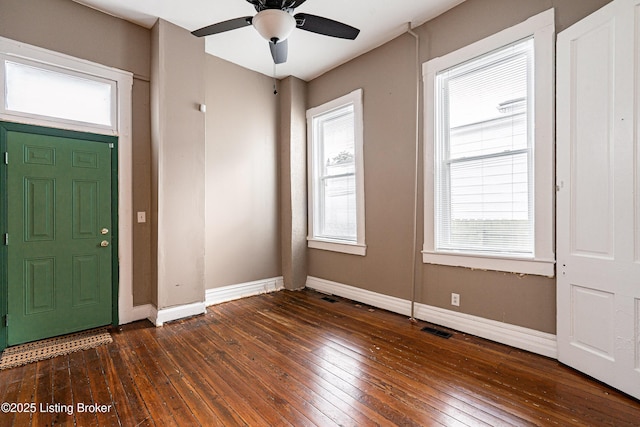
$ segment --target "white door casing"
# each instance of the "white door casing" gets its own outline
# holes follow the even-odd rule
[[[635,397],[640,399],[640,196],[640,154],[638,148],[640,61],[638,37],[640,26],[640,0],[616,0],[559,34],[557,44],[557,321],[558,357],[560,361]]]

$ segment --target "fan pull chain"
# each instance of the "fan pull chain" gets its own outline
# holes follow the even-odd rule
[[[276,80],[277,82],[276,75],[276,65],[274,61],[273,70],[273,94],[276,95],[277,95]]]

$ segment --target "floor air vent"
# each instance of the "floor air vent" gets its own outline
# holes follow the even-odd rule
[[[321,299],[328,302],[332,303],[336,303],[337,301],[337,300],[327,296],[323,297]]]
[[[430,334],[443,338],[449,339],[452,335],[453,334],[430,327],[425,327],[421,329],[421,330]]]

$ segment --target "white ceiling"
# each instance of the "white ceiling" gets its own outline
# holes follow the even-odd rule
[[[361,33],[355,41],[332,38],[297,29],[289,36],[289,50],[288,61],[275,67],[275,76],[280,78],[292,75],[308,81],[335,67],[383,44],[407,31],[407,22],[415,27],[433,18],[465,0],[308,0],[294,12],[303,12],[321,16],[345,23],[360,29]],[[256,12],[253,5],[243,0],[73,0],[80,3],[149,28],[160,18],[191,31],[215,23],[243,16],[253,16]],[[211,54],[250,69],[270,76],[274,76],[274,66],[267,42],[259,36],[252,26],[206,37],[206,51]]]

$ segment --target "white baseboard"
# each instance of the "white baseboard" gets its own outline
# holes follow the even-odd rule
[[[408,316],[411,314],[411,305],[410,301],[350,286],[327,280],[309,276],[306,283],[308,287],[321,292],[336,295],[367,304],[372,306]]]
[[[234,300],[251,296],[278,291],[284,289],[284,281],[283,277],[273,278],[215,288],[206,290],[205,295],[205,305],[208,306]]]
[[[416,303],[414,307],[414,315],[417,319],[440,325],[514,347],[552,358],[557,359],[557,341],[555,335],[505,323],[427,305]],[[396,313],[409,316],[411,312],[411,302],[406,300],[381,294],[339,283],[313,277],[307,277],[307,287],[324,293],[328,293],[347,298]]]
[[[474,335],[507,345],[551,358],[557,359],[557,342],[556,335],[497,321],[422,304],[416,304],[415,317],[419,319]]]
[[[171,307],[155,311],[148,319],[157,327],[161,326],[165,323],[171,321],[206,313],[206,307],[204,302],[198,302],[196,303]]]
[[[284,288],[284,281],[283,277],[277,277],[275,278],[267,279],[246,283],[228,286],[206,290],[205,297],[205,302],[196,303],[180,306],[170,307],[165,309],[157,310],[155,306],[148,304],[137,306],[133,306],[132,309],[120,314],[119,320],[119,324],[125,324],[145,319],[149,320],[156,326],[161,326],[167,322],[205,313],[207,306],[255,295],[278,291]]]

